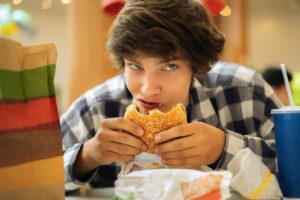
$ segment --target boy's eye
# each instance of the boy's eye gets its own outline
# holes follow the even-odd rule
[[[134,63],[129,63],[128,66],[132,69],[139,70],[137,69],[142,69],[141,65]]]
[[[176,69],[177,69],[177,65],[175,64],[167,64],[167,65],[164,69],[168,71],[172,71]]]

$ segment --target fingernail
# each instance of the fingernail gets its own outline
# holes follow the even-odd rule
[[[155,137],[155,141],[158,142],[162,139],[160,135],[156,135]]]
[[[137,132],[139,136],[142,136],[144,133],[143,129],[138,129]]]
[[[142,146],[143,150],[145,150],[147,149],[147,145],[145,144],[143,144],[143,148]]]
[[[155,146],[154,151],[157,155],[159,153],[159,149],[156,147]]]

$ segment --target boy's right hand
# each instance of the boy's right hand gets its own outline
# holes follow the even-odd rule
[[[139,138],[143,133],[143,129],[138,126],[132,122],[123,118],[110,118],[102,121],[98,130],[95,136],[86,142],[83,146],[79,154],[75,163],[74,170],[75,175],[83,175],[100,165],[109,164],[113,162],[127,162],[132,161],[137,154],[146,149],[146,144]]]

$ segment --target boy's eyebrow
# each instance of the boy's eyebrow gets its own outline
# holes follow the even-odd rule
[[[141,65],[141,63],[140,63],[133,58],[125,58],[127,59],[123,59],[128,61],[131,62],[136,63]]]
[[[175,52],[175,53],[170,54],[168,57],[164,58],[164,62],[167,62],[179,60],[185,60],[187,59],[185,55],[183,53],[179,52]]]
[[[174,61],[181,59],[180,58],[176,56],[171,56],[173,57],[169,57],[168,59],[163,59],[159,62],[160,64],[163,63]]]
[[[176,56],[172,56],[166,59],[159,59],[161,60],[157,63],[162,64],[168,62],[169,62],[181,59],[181,58]],[[142,64],[133,58],[127,58],[123,60],[126,60],[130,62],[136,63],[141,65]]]

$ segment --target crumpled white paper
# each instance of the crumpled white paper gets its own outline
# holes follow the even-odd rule
[[[249,148],[245,148],[238,152],[230,162],[228,165],[228,170],[233,173],[233,177],[231,181],[231,185],[232,189],[236,191],[244,197],[248,199],[280,199],[282,195],[278,182],[274,174],[272,174],[268,168],[264,164],[259,157],[254,154]]]
[[[165,168],[167,167],[163,165],[161,161],[161,159],[158,155],[145,152],[141,152],[143,153],[138,154],[133,161],[126,163],[120,163],[121,169],[120,173],[117,175],[120,177],[125,175],[133,171],[145,170],[146,169],[152,169]]]
[[[165,200],[169,199],[176,200],[191,200],[196,198],[200,200],[203,195],[212,195],[214,192],[215,197],[208,198],[212,200],[219,199],[226,199],[230,197],[229,188],[231,177],[231,173],[227,171],[217,172],[202,172],[197,170],[185,169],[154,169],[150,170],[146,170],[136,171],[120,177],[116,182],[115,189],[115,193],[119,198],[124,199],[131,198],[141,200]],[[217,194],[221,196],[221,198],[216,198]]]
[[[170,167],[165,165],[161,162],[161,158],[158,155],[146,152],[141,152],[143,153],[138,154],[133,161],[126,163],[119,163],[120,167],[121,165],[121,170],[117,177],[119,177],[123,176],[131,172],[136,171],[152,169],[170,168]],[[186,167],[188,166],[183,166],[181,167],[177,167],[175,168],[193,169],[203,171],[212,171],[212,169],[207,166],[194,166]]]

